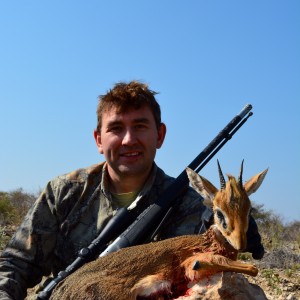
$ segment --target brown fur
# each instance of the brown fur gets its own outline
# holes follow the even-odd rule
[[[230,266],[231,260],[223,261],[217,261],[221,255],[235,260],[237,256],[237,251],[228,244],[220,243],[216,237],[215,230],[212,228],[203,235],[182,236],[153,243],[126,248],[103,257],[86,265],[76,272],[68,277],[53,293],[51,299],[68,299],[72,300],[95,299],[135,299],[133,295],[139,290],[139,282],[143,276],[157,274],[150,282],[152,283],[159,278],[167,280],[174,286],[186,283],[186,276],[193,280],[222,271],[222,269],[232,271],[237,267],[237,271],[252,275],[257,275],[257,270],[254,266],[241,263],[237,263],[237,266]],[[192,270],[193,262],[198,259],[203,266],[197,271]]]

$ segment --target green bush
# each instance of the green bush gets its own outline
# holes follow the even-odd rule
[[[24,192],[23,189],[19,188],[10,192],[0,192],[0,225],[8,225],[10,224],[19,225],[25,215],[30,207],[33,203],[36,197],[35,195]]]
[[[0,225],[0,253],[1,251],[7,243],[9,241],[10,237],[11,236],[8,236],[5,232],[5,227],[1,227]]]
[[[35,195],[24,192],[23,189],[19,188],[10,192],[0,192],[0,251],[6,245],[8,241],[11,237],[15,229],[20,223],[30,207],[33,203],[36,197]]]
[[[269,250],[277,248],[283,245],[287,241],[284,238],[284,233],[285,227],[280,216],[276,215],[273,211],[264,209],[263,205],[258,205],[254,203],[253,204],[252,214],[256,221],[265,247]]]
[[[11,224],[15,222],[18,216],[17,209],[14,207],[9,198],[9,194],[8,193],[0,192],[0,225],[2,225]]]

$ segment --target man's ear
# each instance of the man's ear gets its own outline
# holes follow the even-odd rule
[[[157,145],[156,148],[159,149],[162,145],[164,141],[166,134],[166,125],[163,123],[161,123],[158,129]]]
[[[94,130],[94,137],[98,150],[100,154],[103,154],[103,150],[101,138],[101,134],[96,130]]]

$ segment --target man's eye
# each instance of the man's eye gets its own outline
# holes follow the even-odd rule
[[[119,132],[123,129],[122,128],[121,126],[113,126],[115,127],[110,127],[108,131],[111,132]]]
[[[146,125],[144,124],[139,124],[135,125],[135,128],[139,130],[147,128],[146,127]]]

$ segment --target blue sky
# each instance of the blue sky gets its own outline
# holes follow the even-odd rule
[[[110,0],[106,1],[0,1],[0,8],[0,133],[1,137],[0,158],[0,191],[9,191],[20,187],[29,192],[35,192],[45,186],[47,181],[58,175],[102,161],[103,157],[98,154],[93,138],[96,119],[95,113],[98,95],[105,93],[116,82],[137,79],[148,83],[152,89],[160,92],[157,98],[162,108],[162,117],[168,128],[167,136],[163,148],[158,151],[156,161],[168,174],[176,177],[194,158],[247,103],[252,103],[254,114],[248,121],[200,173],[219,186],[216,159],[219,159],[224,173],[238,174],[241,162],[244,158],[244,180],[269,167],[269,172],[260,189],[251,196],[252,201],[261,204],[282,217],[284,221],[300,220],[299,171],[300,133],[300,1],[177,1]]]

